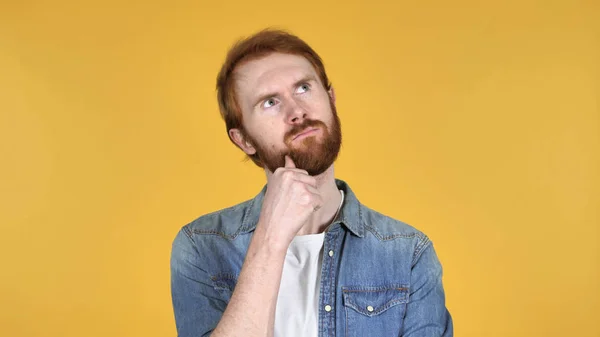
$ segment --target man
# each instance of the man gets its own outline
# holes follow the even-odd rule
[[[335,178],[333,165],[341,146],[340,122],[335,107],[335,95],[319,56],[301,39],[283,31],[265,30],[237,43],[229,52],[216,81],[219,105],[231,141],[266,171],[267,184],[255,198],[217,212],[202,216],[181,229],[173,243],[171,262],[172,296],[178,335],[183,337],[264,336],[292,337],[299,336],[381,337],[396,336],[414,337],[453,336],[452,319],[446,308],[441,267],[433,247],[427,236],[410,226],[374,211],[361,204],[346,182]]]

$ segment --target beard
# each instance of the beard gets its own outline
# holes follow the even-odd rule
[[[274,173],[277,168],[285,166],[285,156],[288,154],[293,161],[297,168],[305,170],[309,175],[314,176],[319,175],[326,171],[334,162],[338,156],[341,145],[341,124],[334,105],[331,101],[330,104],[333,116],[331,128],[321,121],[310,119],[305,119],[302,124],[297,124],[284,135],[284,141],[287,149],[279,150],[274,150],[261,144],[244,132],[246,138],[254,147],[256,151],[256,155],[265,168]],[[323,135],[318,140],[318,136],[308,136],[294,143],[292,141],[294,137],[308,128],[309,128],[319,128]]]

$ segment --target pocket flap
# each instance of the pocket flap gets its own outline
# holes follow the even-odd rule
[[[342,287],[344,306],[351,308],[360,313],[369,317],[377,315],[398,304],[408,302],[409,288],[406,286],[385,286],[383,287]]]

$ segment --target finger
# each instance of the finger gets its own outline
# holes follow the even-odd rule
[[[286,155],[285,158],[285,168],[296,168],[296,167],[293,161],[290,157],[291,156]]]
[[[321,207],[323,204],[323,200],[321,194],[321,192],[315,187],[308,184],[304,186],[308,192],[312,195],[312,203],[313,207],[317,209]]]
[[[324,203],[320,193],[317,189],[311,186],[307,186],[307,190],[313,194],[313,211],[316,211],[322,207]]]
[[[308,172],[305,170],[300,169],[296,168],[285,168],[285,171],[288,171],[305,175],[308,175]]]
[[[307,185],[306,187],[308,191],[315,195],[319,196],[319,198],[321,194],[320,192],[316,187],[311,185]]]
[[[305,184],[310,187],[314,188],[316,191],[317,183],[317,182],[315,178],[309,175],[305,172],[296,172],[299,174],[295,174],[293,177],[294,180],[301,182]]]

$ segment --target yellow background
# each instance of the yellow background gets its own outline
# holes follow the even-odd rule
[[[226,51],[235,40],[270,25],[285,28],[301,36],[321,54],[336,90],[345,143],[336,166],[337,177],[347,181],[364,204],[415,226],[431,236],[444,267],[444,282],[457,336],[600,336],[599,252],[600,158],[600,6],[598,1],[350,1],[340,2],[314,1],[55,1],[2,1],[0,11],[0,336],[175,336],[169,286],[169,249],[177,229],[201,215],[253,197],[264,184],[264,175],[229,142],[215,102],[215,78]]]

